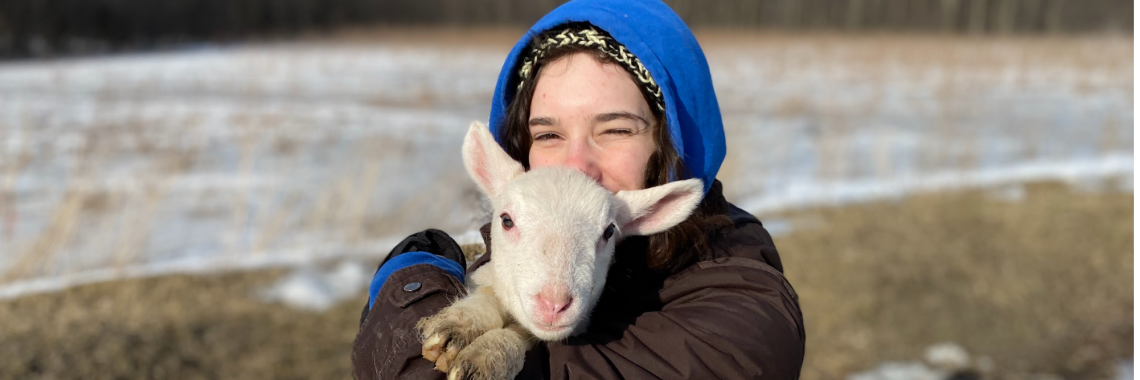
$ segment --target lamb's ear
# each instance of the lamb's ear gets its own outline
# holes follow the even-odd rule
[[[643,190],[621,191],[614,195],[618,202],[616,221],[623,236],[648,235],[667,230],[687,219],[703,197],[703,183],[698,179],[681,180]]]
[[[498,194],[504,184],[524,172],[522,165],[510,157],[495,141],[486,125],[475,121],[470,127],[463,144],[462,151],[464,163],[469,175],[487,196],[493,196]]]

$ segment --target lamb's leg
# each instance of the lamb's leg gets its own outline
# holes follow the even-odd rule
[[[480,336],[458,354],[450,366],[447,380],[478,379],[494,380],[515,378],[522,369],[524,363],[526,351],[532,346],[535,340],[530,333],[517,323],[510,323],[506,327],[489,331]]]
[[[424,339],[422,354],[426,359],[436,362],[436,369],[446,372],[461,350],[486,332],[502,328],[506,320],[506,315],[494,293],[491,286],[482,286],[466,297],[454,303],[433,316],[422,319],[417,324]]]

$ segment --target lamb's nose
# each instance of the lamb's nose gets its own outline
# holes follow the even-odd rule
[[[541,319],[547,324],[552,324],[556,323],[573,302],[573,298],[568,291],[562,290],[553,290],[547,287],[536,296],[537,304]]]

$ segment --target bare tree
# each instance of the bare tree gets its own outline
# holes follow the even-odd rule
[[[979,34],[985,32],[986,28],[986,20],[988,4],[990,0],[973,0],[969,2],[970,6],[968,25],[968,31],[972,33]]]
[[[96,41],[96,45],[127,49],[193,41],[218,41],[268,35],[285,35],[365,24],[408,25],[528,25],[567,0],[140,0],[0,0],[0,56],[22,56],[85,49],[80,41]],[[689,25],[733,26],[794,29],[893,30],[940,30],[947,33],[1078,33],[1133,29],[1133,0],[665,0]]]
[[[1048,33],[1053,34],[1061,32],[1061,18],[1064,6],[1066,2],[1062,0],[1047,0],[1044,21],[1044,30]]]
[[[1014,30],[1015,26],[1017,6],[1017,0],[998,0],[998,6],[996,14],[995,28],[998,32],[1006,34],[1010,33]]]

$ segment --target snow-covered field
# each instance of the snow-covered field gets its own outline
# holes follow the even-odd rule
[[[330,258],[374,259],[382,256],[400,237],[428,227],[442,228],[471,242],[482,211],[460,163],[459,144],[469,122],[486,119],[495,79],[511,41],[496,45],[361,43],[297,43],[206,48],[187,51],[0,64],[0,299],[117,277],[311,263]],[[713,72],[729,138],[729,155],[720,176],[730,201],[761,215],[786,209],[899,197],[912,193],[966,187],[1000,187],[1015,201],[1019,182],[1057,179],[1091,191],[1133,191],[1132,41],[1108,37],[1073,39],[986,39],[927,37],[764,36],[748,38],[702,37]]]

